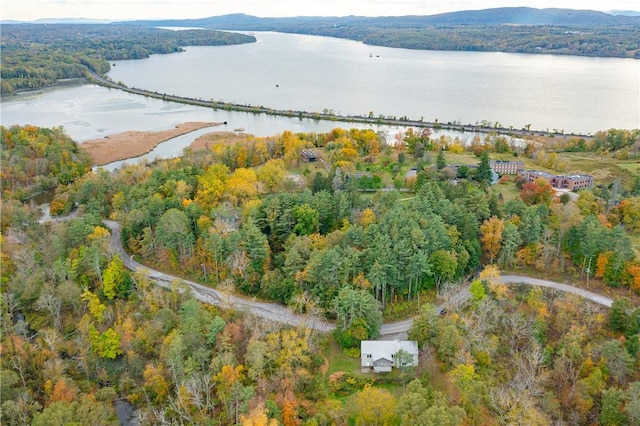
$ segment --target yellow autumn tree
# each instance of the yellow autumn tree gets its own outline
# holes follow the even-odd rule
[[[493,265],[487,265],[479,275],[480,280],[485,281],[487,284],[489,289],[495,294],[496,298],[501,299],[508,297],[509,291],[508,287],[501,281],[500,276],[500,272],[497,266]]]
[[[368,383],[361,392],[356,394],[355,401],[356,425],[361,426],[381,426],[395,424],[395,399],[388,391],[373,387]]]
[[[267,410],[262,402],[251,410],[245,415],[240,415],[240,422],[241,426],[278,426],[279,422],[275,419],[268,419]]]
[[[495,216],[491,216],[489,219],[485,220],[480,227],[481,235],[481,241],[483,249],[491,264],[493,263],[501,248],[503,238],[502,234],[504,230],[504,221]]]
[[[258,171],[257,176],[260,182],[264,184],[268,192],[272,192],[284,181],[285,175],[284,161],[280,159],[268,160]]]
[[[143,375],[145,390],[147,393],[155,402],[160,403],[164,402],[168,396],[169,390],[169,386],[165,378],[166,374],[165,370],[162,364],[156,366],[150,363],[146,365]]]
[[[110,234],[109,230],[105,228],[100,226],[95,226],[92,234],[88,235],[89,240],[99,245],[102,251],[107,251],[110,244]]]
[[[281,138],[278,142],[280,143],[283,148],[283,155],[285,163],[289,165],[297,164],[300,160],[300,154],[302,150],[307,146],[307,142],[302,140],[296,135],[290,131],[286,131],[282,133]]]
[[[231,202],[236,205],[240,205],[245,200],[255,197],[258,192],[258,182],[256,173],[253,169],[243,168],[238,168],[230,175],[226,182],[228,195]]]
[[[372,209],[368,208],[364,210],[363,210],[360,216],[360,223],[364,229],[365,228],[376,221],[376,217],[375,213]]]
[[[195,198],[195,201],[201,206],[206,209],[215,207],[222,199],[226,190],[226,185],[225,183],[228,177],[229,170],[224,164],[214,164],[202,175],[198,177],[198,186]]]

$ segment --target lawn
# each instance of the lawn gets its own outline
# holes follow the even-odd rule
[[[508,201],[516,199],[520,195],[520,190],[516,186],[513,180],[516,176],[510,176],[511,180],[503,183],[498,183],[492,186],[492,190],[500,199],[500,194],[502,199],[505,203]]]
[[[324,353],[329,365],[327,373],[327,377],[336,372],[342,371],[356,375],[361,375],[360,358],[350,358],[345,355],[333,337],[329,336],[326,344],[324,348]]]

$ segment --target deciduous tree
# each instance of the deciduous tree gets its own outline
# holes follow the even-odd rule
[[[393,424],[395,417],[395,401],[393,397],[388,391],[378,388],[373,387],[370,385],[366,385],[363,390],[356,394],[355,399],[356,425],[361,426],[379,426]]]
[[[496,217],[497,216],[493,216],[482,223],[480,228],[481,234],[481,240],[483,248],[491,264],[492,264],[500,251],[503,239],[504,224],[503,220]]]

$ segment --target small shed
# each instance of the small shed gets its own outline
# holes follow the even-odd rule
[[[312,149],[303,149],[300,154],[300,157],[303,162],[314,162],[318,161],[318,157],[316,151]]]

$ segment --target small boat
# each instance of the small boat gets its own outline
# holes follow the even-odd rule
[[[234,131],[238,132],[242,132],[246,129],[242,128],[235,128]]]

